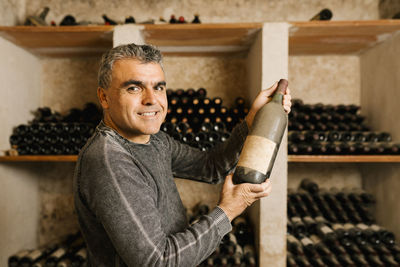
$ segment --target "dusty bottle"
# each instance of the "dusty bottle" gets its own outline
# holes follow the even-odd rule
[[[288,119],[282,105],[283,97],[286,91],[288,85],[288,81],[284,79],[281,79],[271,101],[260,109],[255,116],[251,130],[245,141],[243,149],[233,177],[233,182],[236,184],[248,182],[251,183],[261,183],[270,177],[271,171],[284,133],[286,128]]]

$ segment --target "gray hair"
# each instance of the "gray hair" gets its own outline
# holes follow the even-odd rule
[[[128,59],[136,59],[143,63],[158,63],[162,66],[162,56],[160,50],[150,45],[137,45],[132,43],[130,44],[122,45],[115,47],[111,49],[103,55],[100,64],[98,75],[98,86],[105,89],[109,88],[112,78],[112,71],[114,63],[119,60]]]

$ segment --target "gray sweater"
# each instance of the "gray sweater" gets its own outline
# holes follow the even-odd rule
[[[81,230],[87,244],[90,266],[196,266],[211,254],[218,246],[223,236],[231,230],[231,225],[225,213],[218,207],[192,225],[188,225],[186,213],[175,184],[173,177],[185,178],[210,183],[220,183],[236,164],[248,130],[244,121],[236,127],[230,139],[209,152],[203,152],[178,142],[162,132],[152,135],[148,144],[137,144],[129,141],[103,123],[99,124],[94,135],[89,140],[80,153],[75,172],[74,183],[74,200]]]

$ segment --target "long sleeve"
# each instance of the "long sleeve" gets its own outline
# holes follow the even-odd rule
[[[79,219],[84,236],[88,244],[90,260],[94,266],[115,266],[117,262],[121,261],[123,266],[196,266],[216,249],[223,236],[231,230],[230,222],[224,212],[217,207],[209,214],[203,217],[195,224],[188,226],[182,215],[181,203],[172,176],[163,166],[158,158],[150,159],[145,154],[141,157],[153,164],[153,168],[149,168],[135,156],[136,151],[130,151],[121,146],[106,142],[97,142],[92,149],[86,149],[89,153],[83,152],[77,167],[75,187],[76,187],[75,202]],[[159,158],[164,157],[161,152]]]
[[[206,153],[197,149],[185,145],[169,137],[169,144],[172,155],[172,169],[175,177],[184,178],[201,181],[209,183],[218,183],[224,180],[225,176],[234,168],[239,158],[241,150],[248,132],[248,128],[246,122],[244,121],[235,127],[229,139],[225,142],[218,145]]]

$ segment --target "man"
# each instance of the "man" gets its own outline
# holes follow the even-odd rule
[[[273,92],[276,85],[258,95],[245,121],[235,128],[229,140],[210,152],[204,152],[180,143],[159,130],[167,111],[166,85],[160,51],[150,46],[129,44],[113,48],[103,56],[99,71],[99,86],[97,92],[104,114],[103,120],[98,126],[95,133],[81,151],[77,165],[74,182],[75,204],[82,233],[87,243],[90,266],[196,266],[214,251],[224,235],[231,231],[231,221],[256,200],[269,194],[271,190],[270,183],[232,185],[232,175],[228,175],[237,162],[244,141],[255,114]],[[188,225],[183,206],[173,179],[174,176],[211,183],[225,182],[221,193],[219,205],[208,214],[192,225]],[[290,110],[290,94],[284,97],[284,108]]]

